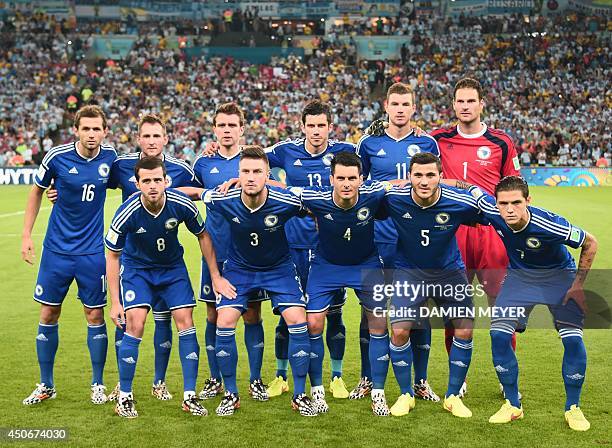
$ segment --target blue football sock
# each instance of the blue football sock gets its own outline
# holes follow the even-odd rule
[[[449,356],[449,378],[446,396],[454,395],[457,396],[465,380],[469,367],[471,361],[473,345],[472,339],[461,339],[455,336],[454,338]]]
[[[261,319],[258,323],[252,324],[245,323],[244,339],[248,356],[250,371],[250,382],[261,378],[261,370],[263,361],[264,345],[264,331]]]
[[[216,346],[215,348],[217,361],[226,390],[231,393],[238,393],[236,373],[237,369],[238,357],[234,328],[225,328],[217,327],[216,338]]]
[[[384,389],[387,375],[390,357],[389,352],[389,336],[387,332],[383,335],[376,335],[370,334],[369,351],[369,356],[371,367],[373,386],[374,389]]]
[[[401,394],[409,393],[413,397],[414,393],[412,386],[412,362],[413,354],[410,339],[408,342],[401,346],[396,346],[392,343],[389,344],[391,361],[396,379],[400,387]]]
[[[155,313],[154,311],[154,320],[155,324],[154,335],[154,346],[155,372],[153,384],[156,384],[161,381],[164,382],[170,358],[172,343],[172,339],[171,312]]]
[[[197,340],[196,329],[194,326],[179,332],[179,354],[181,362],[184,386],[184,392],[195,392],[199,363],[200,347]]]
[[[139,351],[139,346],[141,342],[141,338],[136,338],[130,335],[126,331],[122,340],[119,351],[119,367],[120,391],[127,393],[132,392],[132,385],[135,374]]]
[[[584,343],[581,329],[568,327],[559,330],[564,348],[564,353],[562,365],[562,372],[566,395],[565,411],[569,410],[572,405],[579,407],[580,396],[586,373],[587,359],[586,349]]]
[[[211,377],[216,379],[221,380],[221,375],[217,361],[215,350],[216,344],[216,329],[217,331],[216,323],[207,320],[206,322],[205,337],[206,351],[208,363],[209,368]]]
[[[294,397],[305,392],[306,377],[309,370],[311,348],[306,322],[288,326],[289,336],[289,345],[288,350],[294,385]]]
[[[50,387],[54,386],[53,370],[55,357],[58,347],[59,338],[58,329],[59,325],[57,323],[51,325],[39,323],[38,332],[36,339],[36,346],[38,361],[40,369],[40,383]]]
[[[108,340],[106,324],[105,322],[100,325],[93,325],[88,324],[87,341],[87,345],[89,350],[92,367],[92,384],[104,385],[103,375],[105,363],[107,355],[108,345]]]
[[[123,322],[121,330],[120,328],[115,326],[115,340],[114,344],[116,357],[117,366],[118,372],[119,370],[119,349],[126,330],[126,324],[124,323]]]
[[[287,381],[287,373],[289,361],[288,358],[288,352],[289,336],[287,324],[281,316],[275,332],[275,354],[277,361],[277,368],[276,377],[280,376]]]
[[[346,328],[343,322],[342,315],[342,308],[338,308],[328,312],[327,317],[326,342],[329,350],[331,363],[331,378],[342,376],[342,362],[345,353],[346,339]]]
[[[321,333],[317,334],[310,334],[310,356],[309,373],[311,386],[318,386],[322,385],[323,362],[325,351],[322,335]]]
[[[431,329],[427,321],[427,327],[422,329],[412,329],[410,335],[410,340],[412,348],[414,369],[415,383],[419,383],[421,380],[426,381],[427,379],[427,374],[431,342]]]
[[[361,367],[361,371],[360,376],[365,377],[372,378],[371,364],[369,355],[370,345],[370,334],[368,328],[364,328],[360,327],[359,334],[360,351]]]
[[[499,380],[503,387],[505,398],[510,402],[512,406],[521,407],[518,388],[518,374],[519,372],[517,360],[511,344],[514,328],[511,324],[493,322],[491,328],[490,333],[492,344],[493,363]]]

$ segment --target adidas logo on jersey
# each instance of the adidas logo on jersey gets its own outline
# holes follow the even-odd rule
[[[219,173],[219,169],[218,171],[217,167],[213,167],[210,171],[209,173],[212,174],[217,174]]]
[[[301,166],[303,165],[300,159],[297,159],[294,163],[293,165],[296,166]]]
[[[377,358],[378,361],[388,361],[390,359],[388,354],[386,354]]]
[[[77,171],[76,167],[72,167],[68,172],[70,173],[68,174],[78,174],[78,169]]]
[[[142,227],[140,227],[137,231],[136,233],[139,234],[146,233],[146,229],[145,229]]]
[[[263,350],[264,346],[264,342],[262,341],[257,344],[253,345],[252,348],[262,348]]]
[[[496,371],[500,373],[505,373],[509,371],[509,370],[500,365],[496,365],[495,368]]]
[[[386,154],[386,152],[381,148],[377,153],[376,155],[379,156],[385,156]]]
[[[215,347],[211,345],[207,345],[206,348],[207,351],[214,351],[215,349]]]
[[[396,362],[393,363],[393,365],[400,367],[407,367],[410,365],[403,360]]]
[[[333,222],[333,218],[332,215],[328,213],[329,214],[324,215],[324,219],[325,218],[329,220],[332,220]]]
[[[199,359],[197,354],[194,352],[192,352],[185,357],[185,358],[191,360],[197,360]]]
[[[223,350],[222,350],[217,353],[216,352],[216,357],[229,357],[230,355],[230,354]]]
[[[409,212],[407,212],[403,215],[402,216],[403,218],[408,219],[412,219],[412,217]]]
[[[314,359],[318,358],[318,355],[316,353],[312,352],[310,354],[310,359]]]
[[[455,361],[450,361],[450,363],[459,367],[466,368],[469,366],[465,364],[465,363],[459,360],[453,360]]]
[[[136,183],[136,179],[135,176],[131,176],[128,180],[129,182]]]
[[[123,361],[128,364],[135,364],[136,362],[133,357],[128,357],[130,358],[122,358],[122,362]]]
[[[35,338],[39,341],[43,342],[47,342],[48,340],[48,338],[42,333],[41,333]]]
[[[107,339],[107,334],[97,334],[99,335],[95,335],[92,339],[96,340],[99,339]]]
[[[164,342],[160,344],[159,343],[159,347],[167,349],[171,349],[172,345],[172,343],[168,340]]]
[[[235,217],[231,220],[234,222],[239,224],[241,223],[239,219],[237,218],[239,217]]]
[[[300,351],[292,355],[292,357],[308,357],[310,356],[309,353],[305,352],[304,350],[300,350]]]

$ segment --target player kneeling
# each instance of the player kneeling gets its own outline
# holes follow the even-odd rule
[[[156,158],[146,157],[139,160],[135,167],[136,184],[141,193],[133,195],[119,207],[106,235],[108,284],[112,302],[111,317],[118,327],[125,313],[127,327],[119,352],[120,391],[115,410],[120,417],[133,418],[138,417],[132,394],[132,384],[138,359],[139,348],[148,311],[159,301],[163,301],[171,311],[179,333],[179,352],[183,371],[184,393],[183,410],[197,416],[207,415],[207,411],[198,401],[195,392],[200,350],[192,317],[192,309],[196,304],[188,273],[183,258],[184,251],[178,240],[178,227],[183,221],[191,233],[197,235],[202,254],[206,259],[213,279],[214,289],[228,296],[235,295],[233,287],[221,277],[217,268],[214,251],[209,235],[205,230],[202,218],[196,206],[182,193],[173,189],[166,189],[166,171],[163,162]],[[120,254],[123,265],[120,270]]]

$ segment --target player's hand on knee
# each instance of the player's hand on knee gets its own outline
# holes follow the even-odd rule
[[[241,182],[239,178],[232,178],[222,184],[218,187],[218,191],[224,195],[226,195],[229,190],[233,188],[238,188],[241,186]]]
[[[208,141],[201,155],[205,157],[210,157],[215,155],[218,151],[220,146],[218,142],[210,141],[209,143]]]
[[[372,122],[365,131],[364,134],[368,135],[377,136],[383,135],[385,133],[385,129],[389,126],[389,123],[381,119],[377,119]]]
[[[23,237],[22,240],[21,256],[24,261],[33,266],[34,255],[35,256],[34,246],[31,237]]]
[[[237,296],[236,289],[228,280],[223,277],[219,276],[219,277],[212,279],[213,289],[216,295],[222,295],[230,299],[235,299]]]
[[[48,200],[52,203],[53,203],[54,205],[58,198],[58,193],[57,189],[53,188],[48,188],[46,191],[46,195]]]
[[[586,301],[586,297],[585,297],[583,288],[575,286],[572,286],[567,292],[565,296],[563,301],[563,305],[565,305],[570,301],[568,300],[573,300],[582,311],[585,315],[587,313],[588,309]]]
[[[110,317],[113,322],[118,328],[122,329],[122,326],[125,322],[125,315],[123,307],[120,303],[112,303],[110,311]]]

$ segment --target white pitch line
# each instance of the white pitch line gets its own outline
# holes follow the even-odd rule
[[[15,216],[25,215],[25,210],[22,210],[20,211],[10,213],[0,214],[0,219]],[[52,208],[51,206],[46,206],[48,207],[42,207],[41,206],[40,211],[43,211],[48,210]]]

